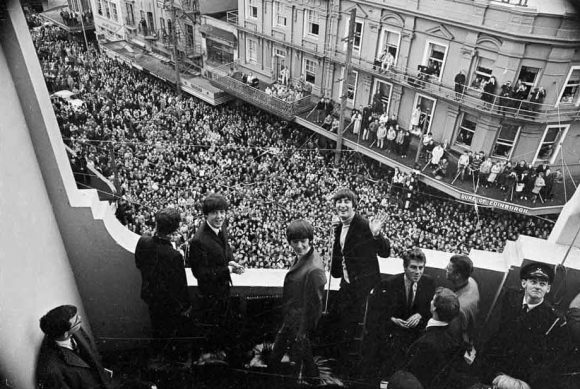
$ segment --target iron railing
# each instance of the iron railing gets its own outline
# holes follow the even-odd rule
[[[267,94],[263,91],[255,87],[249,85],[229,75],[230,69],[238,69],[238,62],[233,62],[213,69],[209,74],[210,80],[213,84],[232,95],[275,114],[289,121],[293,120],[295,116],[303,112],[310,110],[315,104],[312,100],[310,95],[293,102],[287,102],[276,97]]]

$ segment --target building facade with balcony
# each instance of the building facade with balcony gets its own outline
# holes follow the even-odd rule
[[[291,80],[300,77],[312,85],[312,94],[329,96],[339,102],[343,82],[347,82],[347,108],[371,105],[376,110],[397,116],[401,127],[411,128],[413,113],[418,106],[419,128],[432,132],[437,141],[446,142],[455,150],[482,151],[496,159],[524,160],[530,163],[565,164],[563,171],[580,172],[580,126],[578,111],[580,97],[580,23],[567,1],[515,0],[439,0],[426,2],[417,0],[365,1],[327,0],[238,0],[239,57],[241,65],[273,81],[279,80],[283,68],[289,69]],[[344,75],[349,20],[352,8],[356,9],[352,57],[353,73]],[[466,86],[455,91],[455,79],[463,71]],[[514,92],[500,96],[509,82]],[[491,81],[484,92],[483,88],[493,78],[496,86]]]

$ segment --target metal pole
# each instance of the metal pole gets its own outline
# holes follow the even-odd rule
[[[84,23],[83,19],[84,9],[79,3],[79,0],[76,0],[76,3],[78,8],[81,12],[81,18],[80,16],[82,30],[84,38],[85,44],[85,50],[89,51],[88,50],[88,43],[86,35]]]
[[[335,165],[340,162],[343,137],[343,133],[345,116],[345,112],[347,100],[348,82],[349,76],[352,70],[352,66],[351,62],[354,37],[354,29],[356,21],[356,8],[352,8],[349,23],[349,31],[347,39],[347,47],[341,92],[340,118],[339,119],[339,128],[337,132],[337,141],[335,153]]]
[[[179,63],[177,47],[177,37],[176,30],[177,26],[176,21],[176,8],[173,0],[171,2],[171,11],[172,29],[171,33],[172,37],[171,38],[173,42],[173,54],[175,66],[176,86],[176,92],[179,97],[181,94],[180,82]]]

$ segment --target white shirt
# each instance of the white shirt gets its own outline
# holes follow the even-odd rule
[[[70,337],[66,340],[61,340],[63,341],[55,340],[55,341],[58,346],[69,349],[74,351],[74,348],[72,342],[72,337]]]
[[[217,235],[215,236],[219,236],[219,234],[220,230],[215,228],[209,223],[206,221],[207,226]]]
[[[344,250],[345,240],[348,233],[349,228],[354,216],[354,214],[351,218],[347,220],[342,222],[342,225],[340,237],[340,242],[341,250]],[[344,280],[348,283],[350,283],[345,260],[344,255],[343,256],[342,262],[343,272],[343,276]]]
[[[527,312],[529,312],[536,307],[542,304],[543,303],[543,299],[538,303],[534,304],[528,303],[526,300],[525,296],[524,296],[522,304],[522,308],[525,303],[528,307]]]
[[[431,327],[441,327],[448,326],[448,324],[450,323],[441,321],[431,318],[428,322],[426,326],[426,328]]]

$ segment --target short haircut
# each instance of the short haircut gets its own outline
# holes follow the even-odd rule
[[[206,216],[210,213],[215,211],[222,210],[227,211],[229,207],[229,204],[226,198],[222,194],[210,193],[203,201],[202,210],[204,215]]]
[[[165,208],[156,213],[155,217],[157,233],[159,234],[166,235],[170,234],[176,231],[179,227],[181,221],[181,217],[179,211],[175,208]]]
[[[70,330],[71,326],[70,320],[77,314],[77,307],[70,305],[62,305],[51,310],[40,319],[40,328],[49,338],[54,339],[61,338],[65,332]]]
[[[442,287],[438,287],[435,292],[434,299],[434,306],[437,313],[438,319],[445,322],[449,322],[458,316],[460,310],[460,306],[458,298],[456,294],[449,289]]]
[[[413,248],[404,252],[402,256],[403,262],[403,264],[405,268],[409,266],[409,265],[412,259],[413,260],[426,264],[426,257],[424,253],[421,249],[417,248]]]
[[[289,242],[296,239],[308,239],[311,243],[313,239],[314,231],[312,225],[308,221],[301,219],[292,221],[287,227],[286,232],[286,237]]]
[[[530,389],[530,385],[525,382],[507,375],[501,374],[496,377],[493,381],[494,388],[501,389]]]
[[[351,201],[353,205],[353,207],[356,207],[357,203],[357,197],[354,192],[347,188],[341,188],[334,194],[333,199],[333,203],[335,203],[340,200],[345,198]]]
[[[467,280],[471,275],[473,271],[473,263],[471,259],[467,255],[461,254],[457,254],[450,257],[450,261],[453,265],[453,273],[460,274],[461,278]]]

